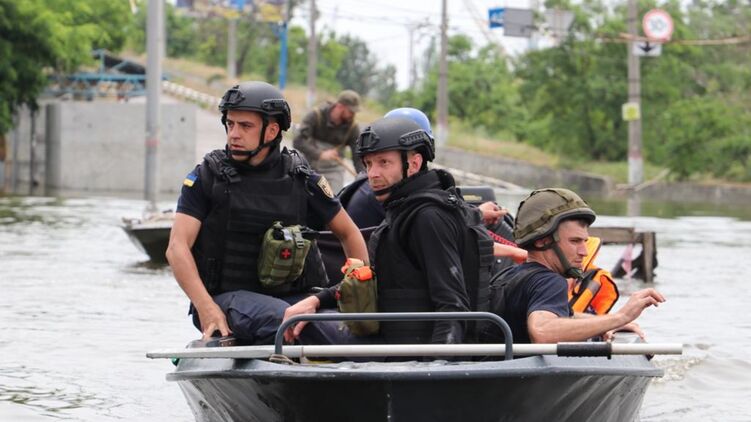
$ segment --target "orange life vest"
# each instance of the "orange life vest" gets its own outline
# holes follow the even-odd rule
[[[574,312],[584,313],[588,311],[598,315],[602,315],[608,313],[617,301],[619,297],[619,292],[610,272],[595,266],[594,260],[599,251],[601,244],[601,240],[596,237],[589,237],[586,243],[588,254],[585,258],[583,264],[583,275],[580,280],[576,280],[569,289],[569,303]]]

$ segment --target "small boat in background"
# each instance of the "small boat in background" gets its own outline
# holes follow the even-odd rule
[[[123,229],[138,249],[147,254],[152,262],[156,263],[167,264],[165,253],[169,242],[169,237],[175,214],[172,210],[155,213],[151,213],[140,219],[134,218],[123,218]]]

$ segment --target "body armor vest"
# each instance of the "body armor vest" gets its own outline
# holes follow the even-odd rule
[[[423,270],[419,268],[412,252],[405,249],[412,220],[424,207],[437,206],[447,210],[456,218],[458,227],[464,228],[464,235],[456,241],[461,243],[463,276],[472,311],[484,311],[488,309],[489,292],[488,287],[493,261],[493,242],[483,225],[479,212],[465,203],[451,187],[446,190],[434,189],[419,192],[409,196],[398,207],[398,213],[387,211],[386,219],[371,236],[369,244],[370,256],[375,258],[374,262],[378,279],[378,308],[380,312],[429,312],[434,310]],[[388,343],[428,343],[431,339],[433,323],[425,321],[397,322],[382,321],[381,334]],[[479,330],[476,322],[468,322],[464,341],[476,341]]]
[[[305,262],[303,273],[297,280],[271,289],[262,287],[258,277],[258,260],[264,233],[277,221],[281,221],[283,225],[306,224],[307,204],[306,177],[311,173],[307,164],[296,152],[290,152],[285,148],[281,153],[282,169],[273,168],[269,171],[277,171],[277,175],[270,174],[265,177],[254,177],[253,171],[240,171],[231,165],[224,150],[216,150],[206,155],[199,176],[205,193],[211,196],[211,209],[203,222],[193,252],[201,278],[210,294],[239,290],[246,290],[278,296],[307,291],[310,287],[328,285],[318,247],[312,247]]]

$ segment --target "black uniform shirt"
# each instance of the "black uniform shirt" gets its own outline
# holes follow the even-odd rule
[[[552,271],[545,271],[534,274],[509,293],[506,304],[506,311],[504,316],[512,331],[514,343],[530,343],[527,324],[527,318],[533,311],[546,311],[551,312],[559,317],[568,317],[572,315],[568,302],[568,285],[566,279],[559,274]],[[528,262],[508,270],[513,272],[525,270],[534,267],[541,267],[541,264],[534,262]]]

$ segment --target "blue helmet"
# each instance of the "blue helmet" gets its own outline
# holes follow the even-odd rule
[[[433,136],[430,122],[427,116],[421,111],[419,109],[407,107],[403,107],[394,109],[388,112],[384,116],[385,118],[392,117],[397,117],[406,118],[415,122],[432,138]]]

